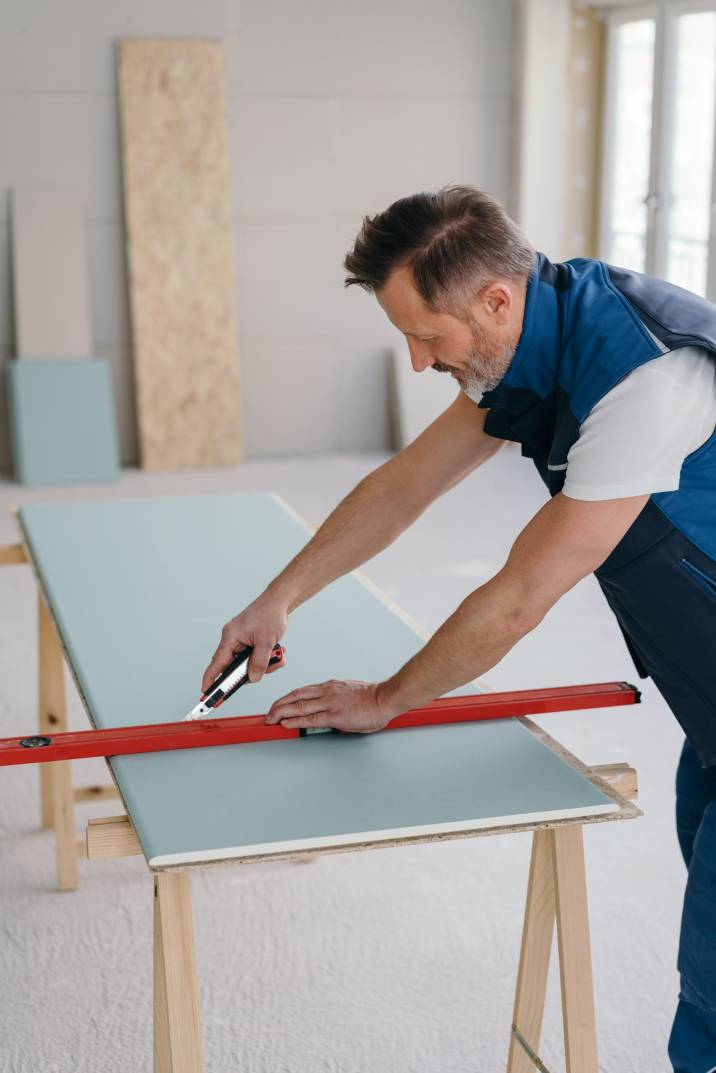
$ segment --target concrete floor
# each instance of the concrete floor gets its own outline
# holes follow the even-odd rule
[[[193,893],[207,1072],[222,1073],[490,1073],[504,1069],[529,851],[529,835],[506,836],[344,855],[301,866],[290,862],[207,870],[194,874]],[[82,887],[77,893],[55,893],[51,835],[38,829],[37,771],[30,767],[0,773],[0,1073],[139,1073],[151,1070],[151,881],[143,859],[80,863]],[[588,763],[629,760],[639,771],[641,820],[588,827],[586,841],[601,1069],[610,1073],[667,1073],[666,1045],[678,984],[674,968],[684,874],[673,830],[673,775],[683,735],[653,686],[646,681],[641,708],[544,716],[544,728]],[[366,573],[428,630],[436,628],[468,592],[496,572],[520,528],[546,498],[532,466],[509,448],[431,508],[401,540],[366,566]],[[354,483],[381,460],[377,455],[256,461],[235,470],[152,475],[127,470],[117,486],[32,490],[0,482],[0,543],[16,539],[9,506],[42,499],[158,495],[256,489],[274,489],[309,520],[319,522]],[[565,596],[541,625],[485,677],[497,689],[636,678],[618,629],[592,577]],[[28,568],[0,570],[0,736],[19,734],[35,726],[36,590]],[[542,1054],[550,1069],[563,1069],[559,1004],[553,963]],[[102,761],[79,762],[75,781],[104,780]],[[79,806],[79,820],[117,812],[117,802]],[[71,726],[88,725],[70,684]]]

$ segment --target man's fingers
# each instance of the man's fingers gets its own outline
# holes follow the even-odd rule
[[[252,683],[260,681],[261,677],[266,673],[268,663],[273,650],[273,642],[257,642],[254,647],[249,662],[248,673],[249,679]]]
[[[295,701],[289,704],[278,706],[273,706],[268,713],[265,721],[269,724],[276,724],[283,721],[288,718],[309,716],[326,710],[325,700],[318,698],[314,700],[307,699]]]
[[[287,718],[280,718],[281,726],[289,729],[330,728],[334,728],[334,723],[328,710],[322,710],[313,713]]]
[[[213,657],[202,678],[202,692],[205,693],[210,687],[214,680],[228,664],[234,656],[234,651],[231,645],[227,642],[222,642],[216,650]]]
[[[267,667],[266,673],[269,674],[284,667],[285,665],[285,659],[283,653],[280,659]]]
[[[206,692],[211,686],[216,678],[231,661],[240,649],[249,647],[249,643],[229,636],[219,644],[202,678],[202,693]],[[267,669],[267,665],[273,653],[273,643],[256,643],[249,661],[249,677],[252,682],[259,681]],[[284,666],[284,655],[282,649],[280,661],[270,667],[270,672]]]
[[[295,690],[274,702],[269,711],[265,721],[269,724],[275,724],[289,717],[298,717],[324,710],[326,706],[322,686],[317,685],[299,688]]]

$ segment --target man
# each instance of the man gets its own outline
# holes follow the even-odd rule
[[[372,291],[390,320],[407,338],[414,371],[434,370],[454,377],[461,389],[455,401],[418,439],[360,482],[335,510],[301,552],[250,606],[227,624],[202,684],[205,689],[240,646],[254,645],[250,677],[259,680],[294,608],[392,542],[436,499],[512,439],[533,462],[552,496],[518,536],[500,573],[469,594],[418,654],[384,683],[334,681],[305,686],[274,702],[266,722],[367,732],[379,730],[397,713],[425,703],[489,671],[585,575],[594,572],[624,634],[640,676],[651,676],[687,734],[677,776],[677,830],[688,873],[679,955],[681,991],[668,1049],[675,1073],[712,1073],[716,1068],[716,410],[716,306],[667,283],[584,258],[556,265],[536,253],[496,200],[473,187],[456,187],[402,199],[365,222],[346,261],[347,282]]]

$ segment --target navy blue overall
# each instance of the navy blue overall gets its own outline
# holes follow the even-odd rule
[[[654,493],[621,541],[594,573],[618,622],[640,677],[650,676],[687,734],[677,774],[677,832],[688,871],[678,963],[682,988],[668,1050],[676,1073],[708,1073],[716,1068],[716,432],[684,461],[678,491]],[[479,405],[487,410],[485,432],[522,444],[522,454],[532,460],[552,496],[562,491],[570,446],[578,439],[580,426],[597,402],[631,371],[669,350],[687,346],[706,347],[716,357],[716,305],[679,288],[652,278],[584,258],[554,265],[540,253],[528,284],[522,335],[507,373],[498,387],[484,395]]]

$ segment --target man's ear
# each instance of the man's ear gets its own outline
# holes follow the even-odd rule
[[[501,325],[508,323],[514,300],[512,290],[508,283],[503,281],[495,281],[486,285],[480,293],[479,300],[483,313],[488,315],[494,324]]]

